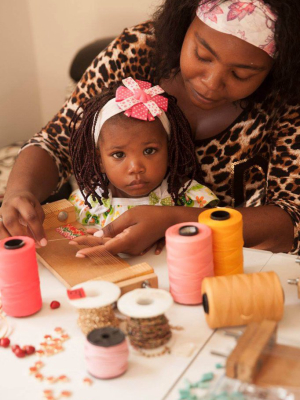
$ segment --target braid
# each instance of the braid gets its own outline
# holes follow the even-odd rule
[[[178,205],[184,205],[180,197],[185,193],[193,179],[200,180],[202,179],[201,170],[197,158],[190,125],[185,116],[178,106],[177,106],[175,97],[167,95],[168,99],[169,99],[167,115],[171,126],[171,133],[168,148],[168,160],[169,166],[168,189],[175,204]],[[179,198],[179,191],[182,187],[182,183],[187,176],[190,178],[182,190]]]
[[[91,194],[94,201],[96,199],[102,204],[101,197],[97,194],[96,190],[99,186],[103,191],[103,197],[108,199],[108,181],[101,172],[99,158],[96,148],[94,137],[95,121],[96,121],[100,111],[106,103],[114,97],[116,91],[106,90],[99,95],[88,100],[78,107],[69,125],[70,131],[70,143],[69,147],[73,170],[77,183],[87,205],[91,207],[88,198]]]

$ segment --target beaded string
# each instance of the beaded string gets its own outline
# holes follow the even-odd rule
[[[170,326],[168,320],[165,315],[161,315],[153,318],[127,318],[127,332],[131,345],[143,355],[147,357],[162,355],[166,353],[166,352],[170,353],[170,350],[166,345],[160,354],[149,354],[142,351],[143,350],[150,350],[155,349],[164,345],[171,339],[172,334]]]
[[[109,305],[101,308],[81,309],[77,310],[79,311],[78,324],[84,334],[86,335],[94,329],[99,328],[110,326],[115,327],[119,327],[119,321],[114,312],[112,305]]]

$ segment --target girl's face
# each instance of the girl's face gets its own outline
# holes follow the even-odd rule
[[[99,142],[101,171],[106,174],[109,181],[113,197],[141,197],[146,196],[153,190],[160,185],[166,174],[168,162],[167,135],[161,123],[158,119],[150,122],[136,120],[132,118],[122,117],[122,119],[113,120],[113,119],[106,121],[102,127]]]
[[[227,103],[231,103],[245,98],[252,94],[262,83],[271,69],[273,62],[272,58],[264,51],[232,35],[225,34],[217,31],[204,24],[198,17],[195,17],[186,34],[181,51],[180,62],[181,73],[187,94],[193,103],[199,108],[207,110],[215,108]]]

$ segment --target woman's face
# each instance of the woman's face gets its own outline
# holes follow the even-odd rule
[[[269,73],[273,63],[273,59],[264,51],[232,35],[225,34],[217,31],[204,24],[198,17],[195,17],[186,34],[181,51],[180,62],[181,73],[187,93],[193,103],[199,108],[209,110],[220,106],[227,103],[231,103],[247,97],[253,93],[261,84]]]

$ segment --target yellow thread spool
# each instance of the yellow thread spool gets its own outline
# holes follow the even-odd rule
[[[214,266],[214,270],[215,276],[226,275],[239,274],[243,273],[243,230],[242,217],[241,213],[233,209],[227,208],[217,208],[209,209],[201,213],[198,218],[199,222],[208,225],[212,231]]]
[[[276,273],[272,272],[265,272],[214,277],[209,277],[204,279],[202,285],[203,305],[207,323],[211,329],[229,326],[247,325],[252,322],[259,322],[265,319],[277,321],[282,319],[284,308],[284,296],[280,281]]]

